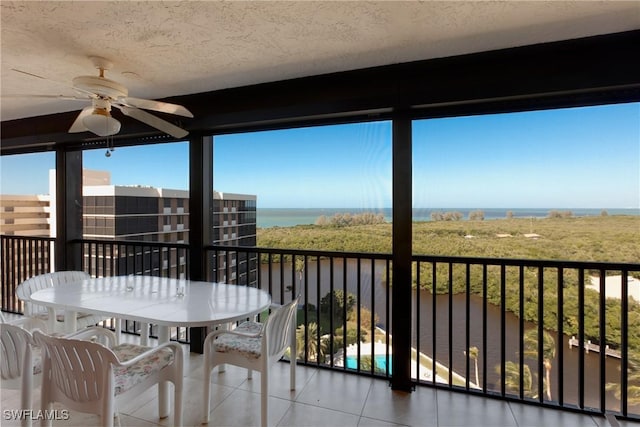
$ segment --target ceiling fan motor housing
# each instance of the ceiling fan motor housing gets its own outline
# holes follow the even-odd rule
[[[109,98],[114,100],[128,95],[128,91],[126,87],[112,80],[96,76],[80,76],[73,79],[73,86],[85,92],[89,92],[99,96]]]

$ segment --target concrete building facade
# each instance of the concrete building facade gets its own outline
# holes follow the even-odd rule
[[[186,252],[175,248],[163,247],[165,243],[187,243],[189,239],[189,192],[185,190],[169,189],[135,185],[129,186],[111,185],[110,172],[84,169],[83,174],[83,238],[91,243],[85,243],[84,256],[85,269],[98,277],[124,273],[148,274],[175,277],[187,277]],[[0,195],[0,233],[9,235],[55,237],[56,219],[55,171],[51,171],[49,182],[50,195]],[[213,191],[212,245],[256,246],[256,196]],[[257,275],[257,257],[238,259],[235,252],[218,251],[210,257],[213,280],[236,283],[240,277],[245,282],[255,283]],[[109,243],[117,241],[142,242],[138,245],[124,247]]]

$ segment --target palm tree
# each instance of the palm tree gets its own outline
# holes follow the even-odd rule
[[[506,390],[514,394],[519,394],[520,388],[520,364],[511,361],[507,361],[505,364],[504,380]],[[528,365],[526,363],[523,367],[523,393],[525,397],[536,398],[538,394],[533,391],[534,378]],[[496,373],[501,374],[500,365],[496,365]]]
[[[299,285],[298,289],[302,289],[303,273],[304,275],[305,265],[304,258],[295,257],[295,269],[298,274],[299,281]]]
[[[320,337],[320,344],[318,348],[317,357],[317,361],[321,363],[326,363],[327,356],[331,351],[331,340],[330,335],[324,335]]]
[[[479,380],[478,363],[479,349],[475,346],[471,346],[469,349],[469,356],[474,362],[475,378],[475,382],[476,386],[480,387]]]
[[[303,360],[305,353],[305,331],[308,339],[306,349],[308,357],[308,360],[317,361],[320,363],[325,363],[326,355],[330,353],[331,349],[330,335],[322,335],[318,341],[318,323],[312,322],[306,326],[302,323],[296,330],[296,335],[297,357]]]
[[[628,404],[640,404],[640,360],[630,357],[628,363],[628,372],[627,401]],[[606,386],[606,390],[614,392],[616,398],[620,400],[622,393],[620,381],[613,383],[608,383]]]
[[[543,364],[545,371],[545,376],[544,378],[546,393],[548,400],[552,400],[551,391],[551,377],[552,361],[555,357],[556,351],[556,345],[553,337],[548,331],[543,331],[543,339],[542,354]],[[525,332],[524,336],[525,356],[538,360],[538,329],[531,329]]]
[[[307,352],[309,360],[316,360],[317,358],[319,348],[317,340],[317,332],[318,328],[317,323],[313,322],[306,326],[303,324],[299,326],[296,331],[297,351],[299,358],[304,358],[305,350]],[[308,340],[305,348],[305,331],[308,336]]]

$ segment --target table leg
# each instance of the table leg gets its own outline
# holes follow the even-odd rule
[[[149,346],[149,324],[144,322],[140,322],[140,345],[145,346]],[[167,341],[168,343],[168,338]]]
[[[52,307],[47,307],[48,313],[47,325],[49,334],[56,332],[56,325],[57,321],[56,312],[54,308]]]
[[[115,321],[115,327],[116,341],[116,345],[119,345],[121,341],[122,331],[122,319],[120,318],[116,318]]]
[[[65,333],[74,333],[77,329],[77,312],[65,309],[64,314],[64,325]],[[54,312],[54,322],[55,320],[55,310]]]
[[[162,382],[158,385],[159,397],[158,395],[159,407],[159,418],[166,418],[169,414],[170,405],[169,402],[169,393],[168,391],[169,383],[165,381],[166,382]],[[159,344],[167,343],[170,339],[169,330],[169,326],[158,325],[158,340]]]

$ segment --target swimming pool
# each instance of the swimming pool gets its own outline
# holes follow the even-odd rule
[[[387,366],[387,360],[386,355],[374,355],[375,365],[375,369],[382,372],[386,372]],[[346,368],[351,369],[357,369],[357,356],[347,356],[346,361]],[[391,369],[392,356],[389,354],[389,374],[391,374],[392,367]]]

